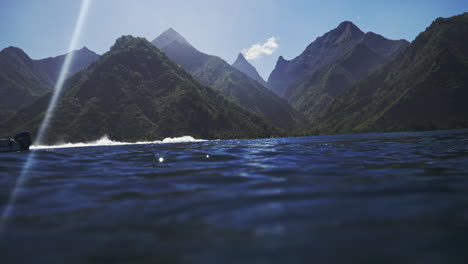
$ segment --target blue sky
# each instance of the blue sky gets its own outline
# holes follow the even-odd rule
[[[392,39],[406,39],[411,41],[437,17],[448,17],[468,11],[468,1],[456,0],[436,1],[432,0],[354,1],[332,0],[321,1],[293,0],[286,1],[278,0],[190,0],[91,0],[91,4],[78,46],[85,46],[101,54],[107,51],[118,37],[125,34],[144,37],[151,40],[171,26],[202,52],[219,56],[232,64],[239,52],[257,43],[261,44],[274,36],[278,47],[269,55],[265,55],[251,61],[263,77],[267,78],[280,55],[290,60],[300,54],[310,42],[335,27],[344,20],[352,21],[365,32],[372,31]],[[0,50],[11,45],[22,49],[35,59],[58,55],[66,53],[80,6],[80,0],[0,0]]]

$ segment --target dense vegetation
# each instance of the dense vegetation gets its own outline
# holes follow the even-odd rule
[[[393,61],[354,86],[341,96],[326,109],[321,114],[317,127],[322,133],[331,133],[377,131],[428,130],[468,127],[468,105],[466,101],[468,94],[468,13],[447,19],[440,18],[433,22],[429,28],[418,36],[404,52]]]
[[[125,36],[118,39],[113,47],[98,61],[69,80],[66,94],[60,101],[56,110],[56,114],[51,122],[45,141],[46,143],[65,142],[80,142],[98,139],[107,134],[111,139],[128,141],[151,140],[187,135],[206,139],[223,138],[267,137],[279,132],[270,124],[257,115],[228,100],[220,93],[211,88],[200,85],[184,70],[171,61],[166,55],[144,39]],[[19,124],[27,120],[31,120],[15,130],[24,129],[36,130],[43,113],[31,118],[32,109],[23,109],[14,119],[10,122]],[[41,109],[48,98],[44,98],[29,107]]]
[[[370,49],[363,43],[358,43],[352,50],[336,63],[326,66],[312,74],[307,76],[300,80],[297,84],[293,84],[287,92],[285,96],[291,104],[295,108],[309,118],[313,123],[320,112],[324,109],[336,98],[349,88],[357,81],[367,76],[373,70],[387,62],[387,60]]]
[[[310,44],[302,54],[292,61],[286,61],[281,56],[270,78],[288,100],[286,101],[220,58],[199,52],[172,28],[150,43],[144,39],[127,36],[119,38],[111,50],[96,61],[98,55],[86,49],[76,51],[73,71],[84,68],[67,80],[64,94],[60,100],[46,138],[46,143],[89,141],[108,135],[111,139],[128,141],[151,140],[187,135],[202,138],[248,138],[288,135],[301,135],[342,133],[446,129],[468,127],[468,108],[465,101],[468,94],[468,13],[450,18],[438,19],[409,45],[404,41],[392,41],[370,32],[365,34],[350,22],[345,22]],[[37,61],[32,60],[20,49],[9,47],[0,52],[0,137],[7,137],[20,130],[30,130],[35,134],[44,116],[51,94],[51,90],[64,56]],[[289,83],[287,90],[283,89],[285,83]],[[311,126],[303,115],[313,122]],[[293,109],[288,102],[300,112]],[[162,51],[154,46],[162,47]]]
[[[194,78],[203,84],[216,88],[228,97],[245,107],[257,113],[277,126],[285,130],[292,131],[296,129],[305,123],[304,119],[284,100],[280,98],[259,83],[233,67],[219,57],[208,55],[201,52],[192,47],[185,39],[171,28],[152,41],[154,45],[160,48],[173,60],[191,73]]]

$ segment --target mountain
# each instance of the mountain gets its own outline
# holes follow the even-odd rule
[[[99,59],[99,55],[85,47],[81,48],[83,49],[72,51],[73,55],[73,59],[67,74],[67,78],[71,76],[80,70],[88,66],[95,61]],[[63,64],[67,55],[66,54],[55,57],[47,58],[36,61],[36,62],[54,83],[57,81]]]
[[[315,121],[319,113],[327,107],[336,98],[348,89],[357,81],[369,75],[372,70],[386,63],[386,59],[375,52],[362,42],[356,45],[350,52],[337,62],[330,65],[326,66],[312,74],[305,77],[299,82],[291,86],[287,91],[285,96],[291,104],[295,108],[302,113],[312,121]]]
[[[167,56],[145,39],[123,36],[116,41],[112,48],[97,61],[68,80],[66,87],[66,93],[59,101],[54,118],[51,120],[47,135],[43,143],[68,142],[80,142],[98,139],[105,135],[114,140],[130,141],[151,140],[187,135],[205,139],[226,138],[266,137],[277,132],[271,124],[260,117],[227,99],[219,92],[209,87],[204,86],[195,81],[190,74],[170,60]],[[44,104],[48,100],[46,96],[30,105],[31,109],[23,108],[9,123],[12,128],[16,122],[27,121],[16,129],[37,130],[43,115],[38,109],[45,109]],[[27,116],[35,112],[35,117]]]
[[[164,32],[158,37],[151,42],[156,46],[160,48],[168,46],[174,42],[185,45],[185,46],[192,47],[190,43],[183,37],[177,32],[172,28],[170,28]]]
[[[11,111],[15,111],[21,107],[32,102],[39,97],[51,90],[52,82],[46,73],[21,49],[13,47],[4,48],[0,53],[0,106],[1,106]]]
[[[468,105],[465,100],[468,96],[468,33],[468,12],[461,15],[449,18],[439,18],[429,27],[416,38],[404,52],[387,65],[374,72],[340,96],[321,113],[317,123],[317,128],[323,133],[361,132],[366,131],[399,131],[444,129],[468,127]]]
[[[233,67],[242,72],[254,80],[258,81],[261,84],[266,87],[266,83],[257,71],[255,67],[246,60],[242,53],[239,53],[239,54],[236,60],[232,65]]]
[[[33,60],[21,49],[14,47],[9,47],[4,49],[0,53],[0,105],[12,111],[15,111],[22,107],[31,103],[48,92],[52,90],[53,86],[57,79],[66,55],[62,55],[54,58],[50,58],[39,60]],[[86,48],[74,51],[74,58],[70,67],[69,77],[98,59],[100,56]]]
[[[368,33],[366,34],[351,22],[346,21],[341,23],[338,27],[318,38],[307,47],[302,54],[290,61],[286,60],[280,55],[275,68],[268,79],[267,86],[277,94],[281,96],[285,96],[287,90],[292,84],[297,82],[308,75],[312,75],[323,67],[331,65],[341,59],[347,54],[359,43],[363,42],[372,50],[381,56],[390,60],[405,48],[409,43],[403,40],[397,41],[388,40],[374,33]]]
[[[179,34],[172,29],[169,29],[156,38],[152,43],[163,51],[174,61],[186,70],[191,73],[194,78],[203,84],[217,89],[225,95],[241,105],[257,113],[277,126],[285,130],[292,131],[300,126],[304,119],[284,100],[280,98],[268,89],[230,65],[219,57],[208,55],[201,52],[196,49],[191,45]]]

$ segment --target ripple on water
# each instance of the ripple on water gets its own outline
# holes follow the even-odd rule
[[[14,207],[13,216],[0,243],[0,262],[5,255],[33,262],[40,256],[51,256],[48,262],[81,256],[78,262],[123,262],[242,263],[250,262],[277,263],[295,262],[306,263],[342,263],[351,259],[357,262],[391,262],[427,262],[433,258],[445,263],[467,260],[468,193],[468,131],[461,130],[415,133],[363,134],[251,140],[223,140],[188,143],[83,147],[64,149],[34,150],[37,159]],[[23,153],[3,153],[0,162],[0,209],[4,207],[27,155]]]

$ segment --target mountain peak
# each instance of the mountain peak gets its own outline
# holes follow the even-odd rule
[[[178,41],[180,43],[187,45],[191,47],[190,43],[181,35],[171,27],[162,33],[156,38],[151,42],[157,47],[161,49],[174,42],[174,41]]]
[[[357,27],[353,22],[349,21],[344,21],[340,23],[338,27],[342,27],[351,26]]]
[[[84,46],[78,51],[90,52],[92,50],[90,50],[85,46]]]
[[[345,34],[347,33],[351,35],[355,35],[360,36],[364,34],[355,24],[350,21],[345,21],[341,23],[340,23],[338,27],[337,26],[336,31],[340,32],[341,34]]]
[[[23,60],[31,60],[29,56],[21,49],[16,47],[10,46],[6,48],[4,48],[1,52],[0,50],[0,54],[5,54],[8,56],[14,56],[19,58]]]
[[[180,34],[171,27],[169,28],[164,32],[163,31],[163,35],[165,33],[176,34]]]
[[[239,53],[237,58],[236,61],[243,61],[247,62],[247,60],[246,60],[244,55],[241,53]]]
[[[85,46],[84,46],[80,49],[73,52],[75,52],[80,54],[83,55],[95,56],[99,56],[98,54],[93,51],[89,49]]]
[[[242,72],[254,80],[258,81],[258,82],[264,86],[266,85],[265,81],[263,79],[259,74],[256,69],[252,64],[247,61],[242,53],[239,53],[239,54],[236,61],[232,64],[233,67]]]
[[[280,66],[285,65],[283,64],[287,64],[288,61],[282,56],[279,56],[277,62],[277,67]]]
[[[138,46],[139,47],[149,47],[152,45],[145,38],[130,36],[132,35],[125,35],[118,38],[115,43],[111,48],[111,51],[123,49],[133,48]]]
[[[5,48],[0,52],[3,53],[22,53],[26,54],[25,53],[22,49],[12,46],[8,46],[10,47]]]

